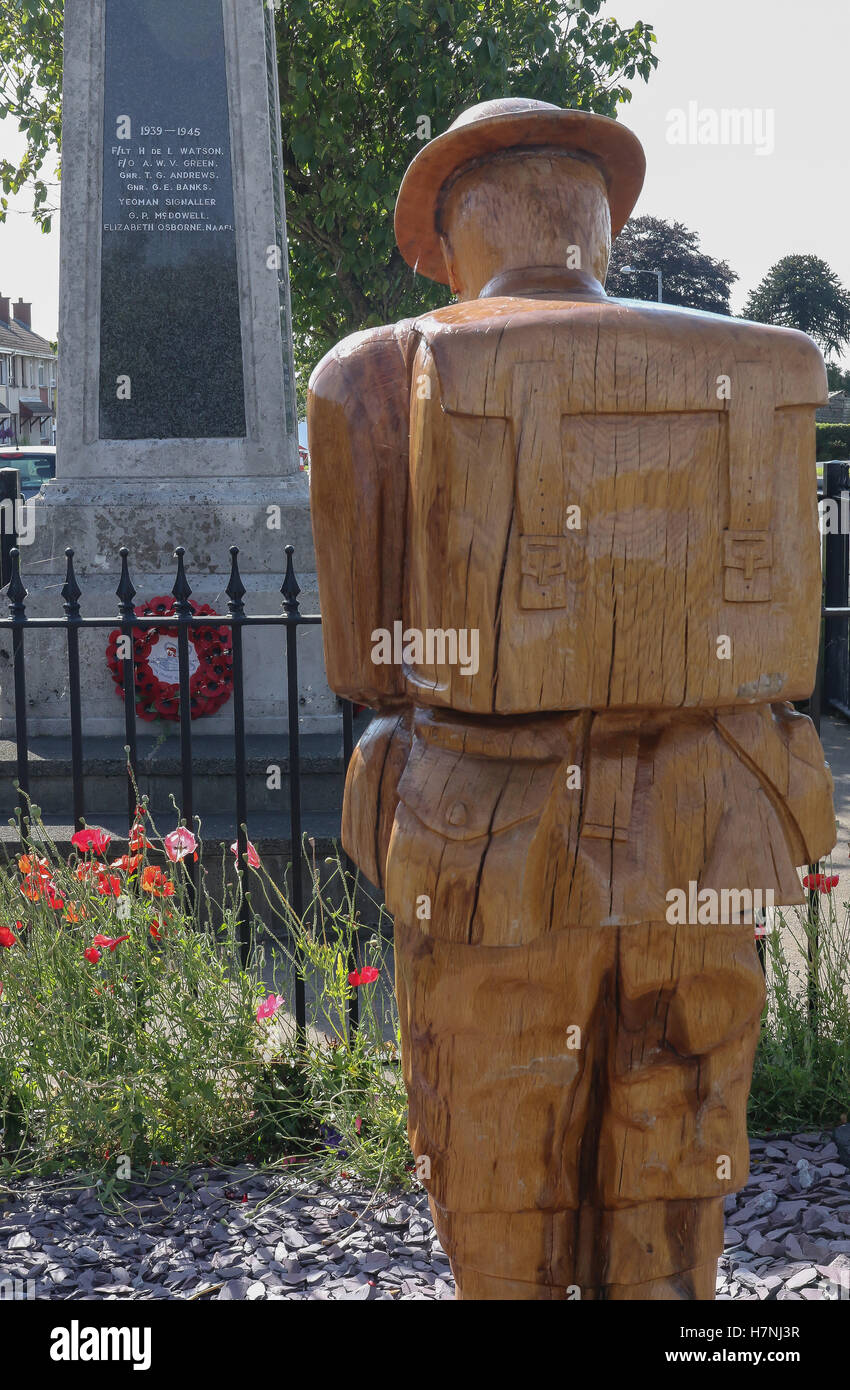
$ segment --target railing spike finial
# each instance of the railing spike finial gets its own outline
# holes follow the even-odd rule
[[[9,605],[10,614],[13,619],[25,619],[25,602],[28,592],[22,581],[20,566],[20,550],[15,547],[10,550],[11,572],[10,580],[6,588],[6,593]]]
[[[287,615],[297,615],[299,611],[298,596],[301,591],[295,576],[293,561],[294,547],[291,543],[284,547],[287,559],[285,576],[280,590],[284,599],[283,608]]]
[[[78,617],[80,612],[79,600],[82,594],[76,578],[73,561],[75,551],[69,546],[65,551],[67,562],[65,582],[61,591],[61,595],[63,599],[66,616],[70,619]]]
[[[232,615],[241,614],[244,610],[243,600],[247,591],[241,578],[238,565],[239,547],[234,545],[230,547],[231,563],[231,574],[226,590],[228,597],[228,606]]]
[[[133,599],[136,594],[136,590],[130,578],[128,561],[129,551],[126,546],[122,546],[119,551],[122,564],[120,580],[116,592],[119,599],[119,613],[125,617],[133,617]]]
[[[174,585],[171,592],[176,601],[176,612],[182,612],[191,611],[189,601],[192,591],[186,575],[184,562],[185,550],[184,546],[178,546],[174,552],[174,557],[177,561],[177,573]]]

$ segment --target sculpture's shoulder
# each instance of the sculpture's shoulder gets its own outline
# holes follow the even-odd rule
[[[404,320],[396,324],[375,327],[352,334],[335,345],[320,361],[311,375],[308,386],[310,402],[314,407],[320,404],[346,406],[356,401],[376,409],[390,396],[395,396],[406,383],[408,359],[414,320]]]
[[[669,305],[588,296],[574,299],[496,298],[459,303],[416,318],[411,335],[421,354],[429,357],[440,382],[443,407],[497,413],[513,367],[520,363],[550,362],[563,369],[564,381],[569,383],[573,409],[615,409],[638,405],[643,409],[704,409],[706,400],[714,400],[719,376],[729,376],[733,393],[735,369],[758,367],[776,405],[818,405],[828,398],[824,359],[814,342],[802,332]]]
[[[819,348],[809,336],[797,330],[683,307],[639,301],[609,300],[618,316],[616,331],[627,338],[642,338],[657,347],[669,344],[690,347],[693,352],[710,357],[714,362],[725,357],[731,364],[760,363],[773,369],[777,403],[798,404],[819,404],[827,399],[827,378],[824,360]]]

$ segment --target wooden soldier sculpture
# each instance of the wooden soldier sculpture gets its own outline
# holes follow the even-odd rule
[[[313,520],[329,682],[337,693],[377,711],[348,770],[342,842],[392,910],[410,1141],[462,1299],[712,1299],[722,1242],[723,1198],[747,1181],[746,1104],[764,994],[751,908],[804,901],[797,868],[828,854],[836,840],[830,777],[813,724],[791,707],[814,688],[821,585],[813,442],[814,408],[827,397],[822,355],[804,334],[661,305],[610,300],[603,290],[612,239],[627,220],[642,185],[645,158],[636,137],[610,118],[515,98],[475,106],[421,151],[404,176],[395,216],[399,249],[416,272],[451,286],[458,302],[413,320],[356,334],[330,352],[312,375],[309,419]]]

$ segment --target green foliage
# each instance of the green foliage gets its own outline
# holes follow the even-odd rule
[[[392,215],[400,180],[427,133],[438,135],[469,104],[504,95],[522,95],[611,114],[631,96],[629,81],[648,78],[657,63],[651,26],[641,21],[626,29],[599,14],[604,0],[582,0],[578,8],[562,0],[284,0],[276,10],[297,365],[301,395],[311,368],[332,344],[353,331],[448,302],[448,291],[415,277],[395,250]],[[0,163],[0,176],[7,194],[35,179],[37,215],[47,228],[46,188],[38,176],[51,145],[58,146],[60,133],[62,0],[2,0],[0,7],[0,117],[11,116],[27,135],[28,147],[21,164]]]
[[[242,888],[231,862],[223,902],[215,902],[208,891],[209,871],[201,846],[199,924],[191,909],[184,863],[164,865],[175,895],[161,897],[146,891],[144,871],[163,857],[154,833],[139,862],[110,867],[91,853],[62,859],[35,816],[34,836],[42,866],[37,890],[15,863],[0,869],[0,928],[0,961],[0,1175],[80,1170],[98,1176],[110,1190],[123,1179],[118,1156],[126,1156],[136,1181],[156,1162],[184,1166],[210,1160],[221,1166],[249,1161],[297,1168],[298,1175],[331,1176],[340,1172],[385,1187],[407,1183],[412,1162],[406,1139],[406,1103],[399,1069],[397,1023],[380,930],[364,939],[349,886],[335,895],[342,906],[326,904],[330,880],[343,877],[336,861],[315,874],[316,895],[303,919],[295,918],[286,899],[262,867],[250,875],[253,895],[265,898],[278,915],[275,935],[253,915],[251,956],[241,964],[237,936]],[[360,1030],[348,1033],[349,961],[359,937],[363,958],[380,970],[379,983],[360,987]],[[312,1013],[306,1039],[299,1045],[292,1016],[295,964],[305,967]],[[103,872],[121,887],[118,896],[98,890]],[[269,992],[276,995],[272,1017],[256,1014]],[[86,958],[96,936],[110,938],[95,958]]]
[[[26,149],[18,163],[0,157],[0,221],[5,217],[9,196],[17,193],[28,183],[32,183],[35,218],[47,233],[51,228],[52,211],[48,205],[48,184],[42,175],[43,165],[52,148],[59,151],[61,144],[62,0],[0,0],[0,119],[12,118],[26,138]]]
[[[825,423],[816,425],[816,457],[818,462],[836,459],[850,459],[850,424],[831,424]]]
[[[744,308],[744,317],[759,322],[795,328],[807,333],[827,352],[839,353],[850,341],[850,294],[826,262],[817,256],[796,254],[784,257],[773,266],[759,285],[750,293]]]
[[[631,219],[614,242],[606,289],[611,296],[649,301],[657,298],[657,281],[652,274],[624,275],[621,268],[628,265],[639,271],[663,271],[663,302],[729,316],[731,287],[738,277],[725,261],[715,260],[700,249],[698,235],[681,224],[650,216],[640,216]]]
[[[828,387],[830,391],[842,390],[850,394],[850,370],[843,369],[837,364],[833,362],[826,362],[828,381]]]
[[[767,939],[767,997],[750,1096],[749,1119],[752,1132],[824,1129],[845,1121],[850,1110],[850,903],[836,904],[832,893],[821,896],[815,893],[808,909],[777,910],[775,927]],[[811,955],[813,976],[817,982],[817,1012],[810,1012],[809,978],[806,968],[806,957]]]

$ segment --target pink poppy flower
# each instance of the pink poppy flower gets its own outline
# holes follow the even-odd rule
[[[348,980],[351,985],[355,987],[372,983],[378,979],[380,972],[377,968],[369,966],[365,966],[357,971],[350,972],[348,976]]]
[[[261,862],[258,853],[252,843],[248,840],[247,845],[246,856],[249,866],[256,869],[260,867]],[[238,841],[230,845],[231,852],[238,858]]]
[[[197,848],[197,839],[191,831],[183,827],[179,827],[164,837],[163,842],[165,853],[171,862],[178,862],[190,854],[194,854]]]
[[[95,827],[89,827],[75,833],[71,838],[71,842],[74,847],[85,853],[90,851],[98,855],[103,855],[107,850],[112,838],[110,833],[101,828]]]
[[[271,994],[266,997],[257,1008],[256,1017],[258,1022],[267,1019],[273,1018],[276,1013],[284,1004],[284,997]]]

